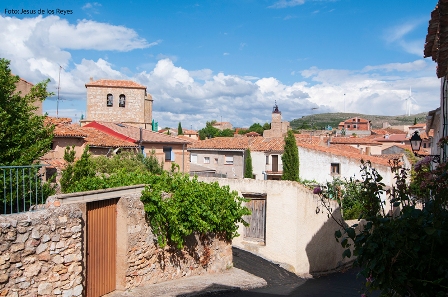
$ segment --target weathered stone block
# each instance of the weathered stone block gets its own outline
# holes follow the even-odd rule
[[[39,254],[45,251],[45,249],[46,251],[48,247],[48,243],[43,243],[39,245],[36,249],[36,254]]]
[[[48,295],[52,293],[53,287],[51,283],[45,282],[44,283],[40,283],[38,287],[38,294],[41,295]]]

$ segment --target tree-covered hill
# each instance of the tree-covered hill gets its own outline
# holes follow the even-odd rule
[[[329,125],[336,129],[340,122],[353,117],[358,117],[370,120],[374,129],[382,128],[383,123],[386,122],[393,126],[398,125],[410,125],[414,124],[415,119],[418,123],[426,122],[427,111],[426,112],[408,116],[401,115],[397,116],[365,115],[366,114],[352,113],[328,113],[316,114],[307,116],[297,119],[290,121],[291,128],[296,129],[311,129],[313,126],[313,129],[321,129]]]

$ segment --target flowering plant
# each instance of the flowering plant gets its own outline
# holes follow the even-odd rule
[[[448,245],[448,166],[446,162],[440,164],[433,170],[430,165],[430,159],[424,159],[416,164],[414,181],[419,191],[415,191],[408,183],[408,170],[401,168],[395,168],[395,185],[387,191],[381,177],[369,162],[361,162],[361,172],[363,177],[359,198],[362,203],[362,210],[360,218],[362,222],[348,226],[339,221],[340,229],[335,232],[336,239],[345,249],[343,257],[357,256],[353,264],[362,268],[361,273],[366,278],[364,296],[375,290],[380,290],[383,296],[447,296],[448,288],[448,257],[445,250]],[[394,211],[385,212],[380,197],[383,192],[387,194]],[[323,191],[320,195],[322,204],[328,203]]]

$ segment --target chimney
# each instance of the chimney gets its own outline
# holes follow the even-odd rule
[[[371,154],[371,147],[366,147],[366,155],[370,156]]]
[[[93,82],[93,77],[90,77],[90,82]]]

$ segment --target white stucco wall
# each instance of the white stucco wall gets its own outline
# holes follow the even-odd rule
[[[272,155],[278,155],[278,170],[281,171],[283,170],[282,165],[282,154],[278,153],[263,152],[257,151],[251,151],[252,164],[253,168],[253,174],[255,175],[255,179],[259,180],[263,180],[264,178],[263,172],[270,171],[272,171]],[[269,164],[266,164],[266,156],[269,156]]]
[[[331,163],[340,163],[340,178],[347,178],[354,177],[360,180],[362,179],[360,169],[361,162],[357,159],[333,154],[328,152],[323,152],[302,147],[299,147],[300,174],[300,178],[306,180],[315,180],[317,183],[322,184],[332,181],[333,177],[331,174]],[[380,174],[383,178],[386,185],[392,185],[394,180],[393,175],[389,167],[377,164],[373,164],[373,166]]]
[[[233,245],[253,253],[271,261],[278,263],[283,267],[298,275],[307,277],[335,269],[344,263],[342,256],[343,249],[334,237],[334,232],[339,228],[333,220],[328,218],[326,212],[316,214],[316,208],[319,204],[318,196],[308,189],[296,182],[286,181],[257,180],[247,179],[227,179],[203,177],[198,179],[206,182],[217,181],[221,186],[228,185],[231,190],[237,190],[240,196],[245,192],[267,193],[266,202],[266,231],[265,244],[244,239],[244,228],[241,224],[238,231],[240,236],[233,239]],[[337,204],[333,204],[334,214],[337,218],[341,218]]]

